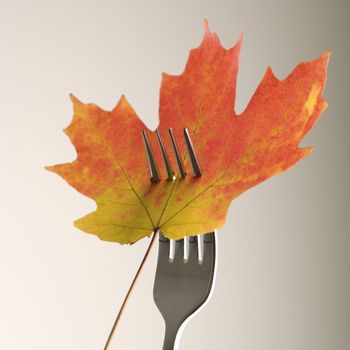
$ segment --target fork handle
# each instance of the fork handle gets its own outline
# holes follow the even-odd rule
[[[163,350],[176,350],[175,345],[176,338],[179,328],[177,325],[172,325],[168,324],[166,325],[165,336],[163,346]]]

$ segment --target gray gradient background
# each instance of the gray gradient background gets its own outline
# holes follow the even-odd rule
[[[219,230],[219,264],[216,289],[210,304],[185,330],[180,349],[295,350],[346,350],[350,348],[349,163],[349,3],[345,1],[125,1],[0,1],[0,90],[1,110],[0,145],[1,153],[0,336],[0,350],[94,350],[102,348],[121,302],[148,243],[146,239],[131,247],[103,242],[74,228],[71,222],[94,209],[94,203],[81,195],[56,176],[43,170],[44,165],[74,160],[76,153],[62,130],[71,120],[72,110],[68,95],[71,91],[84,102],[94,102],[106,109],[112,109],[123,92],[149,127],[156,127],[161,72],[182,73],[189,49],[199,45],[203,35],[203,19],[208,18],[212,30],[218,33],[225,47],[233,45],[243,27],[244,37],[238,82],[237,111],[243,110],[261,79],[267,66],[271,65],[278,77],[283,78],[302,60],[311,60],[332,48],[327,86],[324,95],[330,105],[303,144],[316,147],[313,154],[286,173],[275,177],[244,194],[231,205],[225,227]],[[164,328],[161,317],[152,302],[152,287],[156,256],[154,251],[128,306],[112,349],[161,349]]]

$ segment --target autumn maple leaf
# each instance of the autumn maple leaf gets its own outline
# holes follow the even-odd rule
[[[326,70],[330,52],[326,52],[319,58],[310,62],[301,62],[284,81],[277,79],[269,67],[244,112],[237,116],[234,110],[239,59],[242,36],[231,49],[223,49],[216,34],[210,32],[206,23],[203,41],[198,48],[191,50],[184,72],[178,76],[163,74],[160,95],[159,120],[158,129],[169,149],[168,128],[172,128],[177,139],[185,168],[191,169],[182,135],[184,127],[189,129],[202,169],[201,178],[188,177],[181,179],[177,173],[174,181],[151,183],[147,171],[147,164],[141,136],[141,132],[147,128],[123,95],[113,111],[106,111],[94,104],[86,104],[71,96],[74,107],[73,121],[65,130],[77,151],[77,159],[72,162],[46,168],[60,175],[78,191],[96,201],[97,207],[95,211],[76,221],[75,226],[104,240],[122,243],[133,243],[159,229],[168,237],[174,239],[211,231],[223,225],[228,208],[233,199],[249,188],[291,167],[298,161],[311,153],[312,147],[300,148],[299,143],[314,124],[327,105],[322,95],[326,79]],[[147,130],[158,165],[162,162],[154,131]],[[174,156],[169,151],[171,164],[176,165]],[[166,179],[166,173],[161,173],[162,178]]]

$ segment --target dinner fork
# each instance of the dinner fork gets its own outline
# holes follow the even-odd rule
[[[154,301],[165,321],[165,336],[162,350],[173,350],[178,349],[180,337],[185,326],[207,303],[212,295],[215,278],[217,254],[216,231],[202,235],[187,237],[174,242],[171,249],[171,241],[160,232],[159,239],[158,259],[153,290]],[[147,158],[152,183],[156,183],[161,180],[152,147],[144,130],[142,136]],[[201,177],[201,170],[188,129],[184,128],[184,137],[192,169],[193,177]],[[164,165],[167,175],[167,181],[173,181],[175,177],[165,147],[164,143],[158,130],[155,130]],[[180,177],[183,181],[187,174],[184,168],[173,130],[169,128],[169,133]]]
[[[216,262],[216,249],[215,232],[204,234],[203,245],[203,256],[202,261],[198,259],[198,237],[190,237],[189,242],[189,254],[187,260],[184,259],[184,239],[175,241],[175,255],[173,259],[169,259],[170,244],[169,240],[160,233],[159,243],[158,260],[153,292],[154,300],[164,319],[166,328],[164,341],[163,350],[173,350],[178,349],[181,334],[185,326],[205,305],[211,295],[214,278]]]

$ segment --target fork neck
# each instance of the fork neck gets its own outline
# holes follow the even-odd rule
[[[175,347],[176,338],[178,333],[179,327],[179,325],[172,324],[168,323],[166,323],[166,325],[165,336],[163,346],[163,350],[177,350],[177,347]]]

